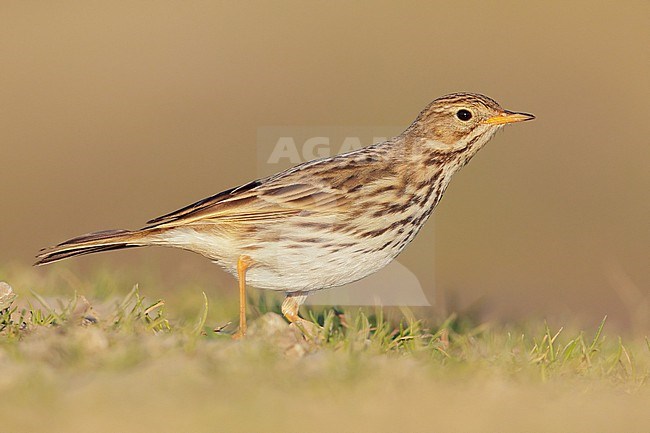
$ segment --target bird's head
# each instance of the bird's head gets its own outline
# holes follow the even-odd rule
[[[470,93],[454,93],[437,99],[430,103],[419,115],[405,133],[425,144],[427,148],[444,152],[472,151],[472,155],[482,147],[494,134],[498,130],[506,124],[534,119],[533,115],[505,110],[495,101],[483,95]]]

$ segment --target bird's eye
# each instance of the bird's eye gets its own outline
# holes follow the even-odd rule
[[[471,119],[472,117],[472,113],[468,110],[464,109],[460,109],[456,114],[457,117],[462,121],[467,121]]]

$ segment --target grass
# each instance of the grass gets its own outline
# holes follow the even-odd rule
[[[225,304],[193,288],[169,294],[170,301],[145,296],[143,288],[136,285],[129,291],[106,287],[120,280],[97,278],[97,283],[82,287],[86,297],[71,292],[66,296],[27,290],[29,286],[48,290],[54,283],[18,278],[18,299],[0,296],[0,419],[3,431],[95,432],[162,431],[206,432],[273,431],[414,432],[579,432],[648,431],[650,344],[647,338],[608,335],[606,318],[594,329],[555,329],[544,323],[500,325],[475,322],[470,318],[453,314],[439,321],[417,319],[409,310],[384,312],[380,309],[324,309],[303,311],[321,326],[308,341],[280,317],[277,298],[254,297],[249,337],[242,341],[233,341],[228,334],[235,329],[222,320],[237,317],[234,299]]]

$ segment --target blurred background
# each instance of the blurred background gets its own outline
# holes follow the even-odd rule
[[[430,100],[453,91],[483,92],[509,109],[535,113],[537,121],[506,128],[455,177],[429,223],[399,260],[418,277],[433,307],[460,310],[479,309],[486,318],[505,320],[531,317],[574,318],[592,325],[607,315],[617,327],[647,330],[650,289],[650,169],[649,2],[413,2],[319,2],[111,1],[26,2],[5,0],[0,3],[0,198],[0,279],[9,279],[15,269],[28,269],[38,249],[82,233],[107,228],[139,228],[146,220],[259,176],[256,140],[261,127],[406,127]],[[208,292],[235,295],[235,281],[202,257],[179,251],[149,249],[90,256],[28,272],[43,276],[67,269],[81,278],[101,269],[162,281],[147,291],[171,291],[185,280],[200,281]]]

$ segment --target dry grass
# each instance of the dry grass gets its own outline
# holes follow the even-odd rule
[[[171,296],[182,307],[174,309],[171,301],[147,300],[137,288],[117,299],[103,278],[85,292],[90,302],[79,296],[41,296],[17,284],[48,289],[26,276],[13,286],[20,296],[0,314],[0,391],[3,397],[0,412],[3,431],[96,432],[163,431],[206,432],[342,431],[347,432],[580,432],[647,431],[647,409],[650,405],[650,346],[645,338],[624,339],[608,334],[605,320],[599,328],[582,331],[551,329],[543,323],[504,327],[476,323],[453,315],[440,323],[424,323],[405,310],[399,317],[384,318],[381,310],[318,311],[313,314],[323,329],[309,342],[275,313],[277,304],[257,298],[250,338],[233,342],[227,333],[212,331],[226,317],[235,317],[233,302],[215,308],[215,300]]]

